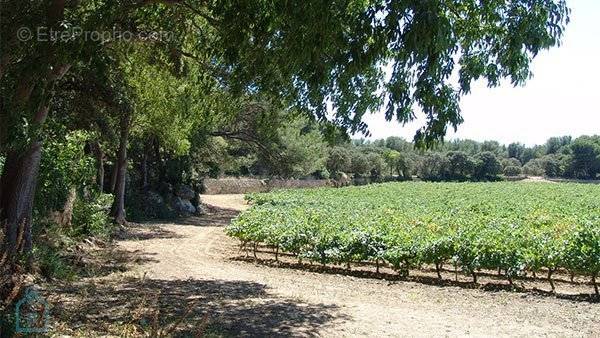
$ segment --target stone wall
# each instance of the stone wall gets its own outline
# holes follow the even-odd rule
[[[291,179],[265,179],[243,178],[229,178],[213,179],[209,178],[204,180],[203,184],[204,186],[203,194],[240,194],[258,192],[266,192],[275,189],[302,188],[310,188],[330,186],[334,186],[333,181],[331,180],[325,180],[307,179],[303,180]]]

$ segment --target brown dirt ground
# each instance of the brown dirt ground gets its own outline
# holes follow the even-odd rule
[[[412,277],[400,279],[385,268],[376,279],[373,267],[354,267],[349,272],[342,267],[324,268],[299,264],[291,257],[283,257],[280,262],[275,262],[271,253],[260,252],[256,261],[239,251],[238,243],[224,234],[223,227],[246,206],[241,195],[204,195],[202,200],[211,206],[209,215],[167,224],[156,223],[132,226],[122,233],[116,247],[103,249],[104,258],[95,277],[67,286],[49,287],[50,301],[54,305],[55,332],[60,334],[89,335],[140,336],[145,331],[148,336],[155,336],[152,327],[174,328],[166,335],[249,336],[322,336],[329,337],[352,336],[431,336],[600,337],[600,304],[590,299],[591,287],[580,280],[570,284],[567,276],[559,276],[557,297],[543,291],[549,288],[542,280],[517,280],[518,290],[509,290],[505,282],[490,274],[481,277],[477,286],[472,284],[468,277],[459,275],[457,280],[453,271],[444,271],[444,282],[439,282],[432,271],[411,271]]]

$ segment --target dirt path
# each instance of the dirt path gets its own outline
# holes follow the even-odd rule
[[[458,286],[439,286],[403,281],[392,282],[384,280],[313,272],[298,269],[274,267],[233,259],[240,256],[236,242],[224,235],[223,228],[239,211],[247,207],[241,195],[203,196],[204,203],[214,206],[210,215],[200,218],[193,218],[174,224],[158,224],[136,228],[126,239],[119,242],[120,251],[137,254],[136,261],[142,264],[116,278],[114,273],[94,286],[90,304],[98,308],[97,314],[86,314],[87,318],[127,321],[130,315],[116,309],[131,307],[132,300],[156,294],[163,314],[169,316],[182,312],[191,302],[195,302],[191,316],[198,320],[208,317],[211,332],[216,335],[249,336],[324,336],[329,337],[352,336],[522,336],[580,336],[587,337],[600,336],[600,304],[577,300],[559,299],[544,295],[503,291],[489,291]],[[135,282],[127,278],[132,275],[144,275],[144,282]],[[105,314],[102,309],[115,309],[116,314]],[[118,286],[114,281],[120,279]]]
[[[124,250],[142,252],[151,258],[140,268],[150,280],[165,281],[185,281],[210,286],[198,289],[197,297],[208,297],[203,292],[218,292],[207,300],[208,313],[222,331],[236,334],[261,336],[270,335],[372,336],[514,336],[594,336],[600,334],[600,305],[588,302],[559,299],[540,295],[502,291],[496,292],[452,286],[435,286],[412,282],[390,282],[383,280],[311,272],[295,269],[276,268],[232,259],[238,255],[236,242],[224,235],[223,227],[236,212],[247,207],[241,195],[203,196],[204,203],[229,210],[213,209],[213,214],[208,217],[188,220],[183,224],[164,224],[156,227],[168,232],[170,236],[149,236],[144,240],[127,240],[119,243]]]

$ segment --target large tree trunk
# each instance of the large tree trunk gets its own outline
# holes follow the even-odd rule
[[[120,141],[117,160],[115,167],[116,172],[115,197],[112,209],[112,215],[116,223],[122,225],[126,224],[125,203],[125,194],[127,170],[127,150],[130,122],[130,117],[128,113],[123,113],[120,124]]]
[[[116,185],[117,181],[118,167],[118,155],[117,153],[117,157],[114,162],[111,168],[111,179],[109,188],[109,192],[113,194],[115,193]]]
[[[4,227],[5,235],[4,246],[9,257],[14,258],[21,252],[30,253],[32,248],[32,237],[31,233],[33,205],[41,156],[42,145],[41,142],[34,142],[23,152],[12,151],[8,154],[0,182],[0,219]],[[20,236],[23,236],[23,243],[22,248],[18,246]],[[21,235],[19,232],[21,226],[23,230]]]

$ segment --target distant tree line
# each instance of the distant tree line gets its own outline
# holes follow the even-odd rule
[[[503,145],[495,141],[455,140],[439,144],[430,150],[418,150],[413,143],[398,137],[391,137],[372,141],[364,139],[350,140],[341,136],[329,142],[315,132],[318,128],[313,125],[302,132],[280,134],[278,149],[280,153],[277,161],[267,161],[264,156],[258,153],[248,156],[253,151],[248,151],[244,161],[225,156],[219,156],[220,162],[211,162],[212,170],[208,173],[213,176],[226,175],[250,175],[292,177],[299,178],[311,176],[318,178],[329,178],[344,173],[357,178],[370,178],[376,180],[392,177],[399,180],[417,177],[424,180],[435,181],[492,181],[521,175],[581,179],[596,179],[600,173],[600,136],[584,136],[574,139],[570,136],[552,137],[544,144],[529,147],[520,143],[514,143]],[[236,153],[241,145],[236,146],[224,141],[223,147],[227,147],[232,154]],[[304,128],[294,121],[295,125],[290,131]]]

